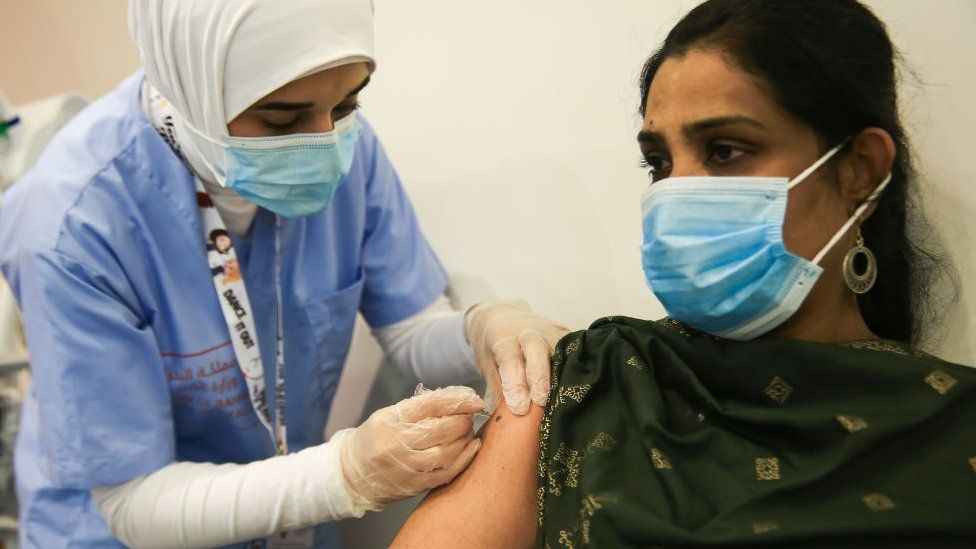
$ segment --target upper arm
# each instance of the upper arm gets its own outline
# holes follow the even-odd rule
[[[23,312],[27,342],[31,356],[32,388],[38,401],[40,442],[47,454],[46,471],[58,486],[82,489],[123,482],[169,463],[175,455],[170,397],[157,344],[150,326],[107,285],[108,275],[96,272],[55,251],[25,253],[17,262],[19,281],[17,293]]]
[[[452,482],[431,492],[411,516],[392,544],[396,547],[531,547],[535,540],[538,512],[536,500],[539,428],[544,409],[533,404],[525,416],[515,416],[502,404],[480,433],[484,444],[471,465]]]

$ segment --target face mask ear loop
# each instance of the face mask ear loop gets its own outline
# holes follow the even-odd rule
[[[855,222],[859,220],[861,216],[872,203],[875,202],[890,182],[893,174],[889,174],[870,196],[858,207],[853,215],[832,238],[827,244],[816,256],[812,261],[815,264],[819,265],[820,262],[838,241],[848,232]]]
[[[829,160],[846,145],[850,138],[847,138],[824,155],[812,165],[801,173],[788,184],[788,190],[797,186]]]
[[[187,144],[195,149],[198,158],[206,167],[217,182],[222,186],[226,186],[225,178],[221,177],[213,165],[206,159],[206,155],[202,154],[198,147],[192,140],[188,140]],[[223,149],[227,148],[226,144],[211,138],[197,129],[185,120],[182,120],[182,125],[198,136],[211,143]]]
[[[182,122],[184,126],[200,137],[209,142],[222,148],[227,148],[226,144],[220,141],[214,139],[208,136],[200,131],[184,119]]]

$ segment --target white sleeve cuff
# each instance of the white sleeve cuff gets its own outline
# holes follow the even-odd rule
[[[343,478],[340,456],[341,441],[352,429],[337,432],[329,442],[291,454],[242,465],[180,462],[171,464],[155,472],[122,484],[92,490],[93,497],[114,536],[130,547],[210,547],[261,539],[280,531],[299,529],[350,517],[361,517],[366,510],[355,505]]]
[[[476,364],[473,350],[466,339],[463,314],[452,309],[447,298],[442,295],[430,306],[419,313],[400,322],[373,332],[384,351],[396,367],[409,376],[432,386],[443,386],[460,384],[472,381],[481,377]]]

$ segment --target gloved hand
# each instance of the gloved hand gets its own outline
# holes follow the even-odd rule
[[[528,412],[530,400],[540,406],[545,404],[549,392],[550,374],[550,358],[559,339],[569,332],[568,328],[540,315],[534,314],[526,303],[516,300],[502,300],[483,303],[474,307],[466,314],[465,329],[467,338],[474,351],[476,360],[494,398],[487,398],[492,409],[496,404],[497,395],[502,394],[508,406],[514,414],[522,415]]]
[[[378,510],[390,502],[413,496],[449,482],[466,468],[480,448],[480,439],[472,439],[472,414],[484,408],[484,401],[469,387],[448,387],[407,399],[389,407],[376,411],[364,423],[343,439],[340,454],[344,479],[357,507],[370,510]]]

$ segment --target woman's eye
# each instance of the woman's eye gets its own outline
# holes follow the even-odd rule
[[[357,110],[361,108],[361,104],[357,103],[352,105],[341,105],[335,108],[334,112],[333,120],[338,120],[344,118],[352,113]]]
[[[746,153],[745,151],[729,144],[717,144],[712,146],[708,161],[720,164],[729,162]]]
[[[293,117],[289,119],[263,119],[262,124],[268,128],[281,131],[286,130],[293,126],[297,121],[299,117]]]
[[[640,166],[648,171],[648,177],[651,182],[664,178],[671,168],[670,161],[664,155],[648,154],[640,161]]]

